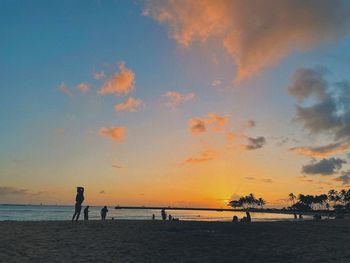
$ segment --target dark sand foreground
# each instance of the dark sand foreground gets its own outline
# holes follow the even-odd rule
[[[116,221],[95,221],[74,223],[68,222],[0,222],[0,262],[7,262],[350,262],[350,221],[345,220],[314,222],[282,222],[239,224],[211,222]]]

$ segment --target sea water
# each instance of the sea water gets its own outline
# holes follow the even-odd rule
[[[0,204],[0,221],[8,220],[25,221],[56,220],[70,220],[74,212],[74,206],[50,205],[20,205]],[[238,216],[239,219],[246,215],[244,212],[230,212],[208,211],[184,211],[166,210],[167,214],[171,214],[173,218],[178,218],[181,220],[204,221],[231,221],[234,215]],[[159,210],[146,210],[142,209],[136,210],[123,210],[115,209],[111,205],[108,209],[107,219],[128,220],[151,220],[154,213],[155,219],[160,220],[161,218]],[[252,221],[271,221],[292,220],[294,219],[293,215],[286,214],[264,213],[251,213]],[[89,220],[100,220],[100,211],[102,207],[98,206],[90,206],[89,211]],[[83,219],[83,207],[80,215],[80,219]],[[305,217],[306,220],[309,217]]]

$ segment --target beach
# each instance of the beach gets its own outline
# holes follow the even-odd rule
[[[73,223],[69,221],[38,221],[34,222],[4,221],[0,222],[0,262],[7,262],[299,262],[349,262],[350,256],[350,225],[348,220],[334,220],[294,222],[255,222],[248,224],[224,222],[156,221],[109,220],[107,221],[94,221]]]

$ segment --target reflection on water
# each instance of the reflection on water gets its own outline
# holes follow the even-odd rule
[[[44,220],[70,220],[74,211],[74,206],[62,206],[18,205],[0,205],[0,221],[7,220],[29,221]],[[228,212],[206,211],[178,211],[166,210],[167,214],[171,214],[172,216],[181,220],[208,221],[231,221],[233,216],[235,215],[241,218],[246,214],[242,212]],[[118,219],[147,220],[152,218],[152,214],[155,214],[155,218],[159,220],[161,219],[159,210],[117,210],[112,207],[109,207],[109,211],[106,219],[112,219],[110,218]],[[251,213],[252,219],[254,221],[270,221],[293,220],[293,215],[260,213]],[[90,206],[89,218],[92,220],[100,219],[100,211],[102,207],[94,206],[96,207]],[[83,219],[83,213],[81,213],[80,218]]]

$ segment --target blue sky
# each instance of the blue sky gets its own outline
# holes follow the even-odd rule
[[[318,188],[325,180],[334,187],[343,186],[332,180],[337,176],[307,175],[301,173],[301,167],[310,161],[310,157],[301,156],[290,152],[289,148],[299,146],[313,146],[332,142],[332,137],[315,137],[294,120],[296,99],[288,95],[288,88],[291,84],[293,73],[299,68],[313,68],[319,64],[329,68],[332,73],[325,77],[330,82],[347,79],[349,71],[349,38],[346,30],[330,41],[317,41],[309,48],[291,50],[240,82],[235,81],[239,61],[225,50],[215,35],[204,40],[194,38],[187,48],[174,38],[174,24],[179,20],[184,28],[188,22],[174,15],[173,20],[161,21],[154,16],[144,13],[146,3],[141,1],[4,1],[0,2],[0,74],[1,78],[0,135],[0,186],[9,189],[25,189],[27,194],[19,197],[8,193],[0,196],[0,202],[33,202],[68,203],[77,183],[90,188],[94,203],[118,202],[131,203],[177,203],[186,199],[190,204],[219,205],[214,199],[228,199],[231,194],[243,194],[250,191],[259,191],[274,203],[290,191],[322,191]],[[125,67],[135,73],[134,90],[127,96],[100,96],[96,93],[110,77],[118,71],[118,62],[125,62]],[[229,123],[218,132],[205,132],[198,136],[190,132],[189,121],[193,118],[205,118],[210,111],[228,118]],[[263,136],[267,144],[257,151],[227,150],[224,132],[241,129],[240,141],[236,142],[236,147],[244,149],[245,139]],[[164,93],[174,90],[180,94],[195,93],[194,99],[180,104],[175,109],[164,106]],[[101,127],[126,127],[127,131],[123,142],[119,143],[99,135]],[[115,112],[114,106],[125,101],[128,96],[140,99],[145,103],[137,112]],[[209,149],[218,154],[216,159],[194,165],[183,165],[184,160]],[[84,95],[74,87],[82,82],[90,85],[91,89]],[[74,93],[69,97],[58,89],[62,81]],[[271,179],[275,184],[259,190],[259,180]],[[103,71],[106,76],[103,80],[94,80],[93,73]],[[254,120],[257,125],[252,128],[241,128],[248,120]],[[311,176],[313,184],[300,182],[300,176]],[[289,142],[282,147],[276,145],[282,137],[289,137]],[[149,199],[143,200],[129,193],[142,193]],[[157,195],[166,191],[173,193],[168,197]],[[115,169],[111,166],[116,163],[126,168]],[[245,181],[245,177],[255,177],[254,182]],[[282,188],[275,194],[269,193],[276,187]],[[213,185],[213,191],[207,190],[208,185]],[[244,186],[236,193],[237,185]],[[181,10],[188,12],[185,4]],[[347,158],[344,153],[338,158]],[[103,189],[107,194],[99,194]],[[175,192],[183,193],[179,197]]]

